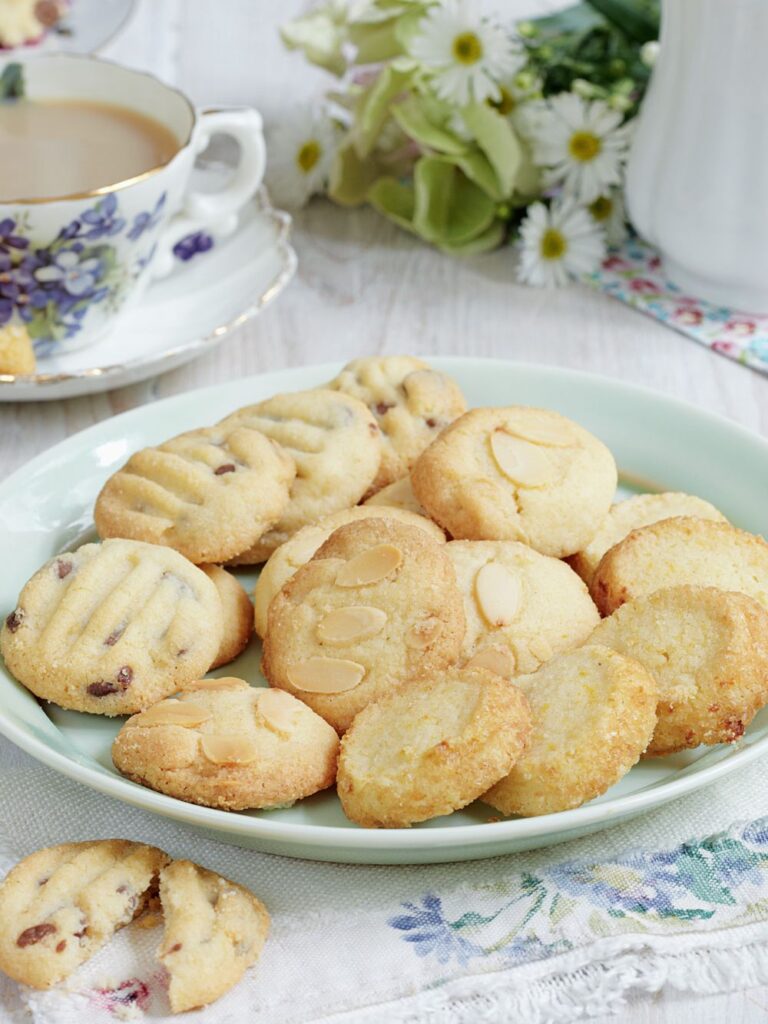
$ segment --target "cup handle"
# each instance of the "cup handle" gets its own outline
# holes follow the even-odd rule
[[[201,111],[192,144],[195,156],[206,148],[213,133],[231,136],[240,146],[239,160],[232,178],[225,188],[211,193],[188,190],[181,212],[172,218],[161,237],[151,267],[151,277],[160,278],[169,275],[176,265],[173,248],[185,236],[200,230],[215,228],[218,235],[225,236],[232,233],[237,227],[239,210],[254,196],[262,181],[266,165],[266,152],[261,115],[252,108]]]

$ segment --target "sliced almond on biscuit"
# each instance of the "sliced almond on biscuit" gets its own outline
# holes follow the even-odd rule
[[[365,667],[353,661],[342,659],[318,657],[311,657],[305,661],[295,663],[288,667],[286,675],[290,683],[297,689],[309,692],[330,694],[344,692],[354,689],[362,680],[365,674]]]
[[[503,475],[520,487],[542,487],[555,482],[559,476],[559,472],[548,453],[535,445],[512,435],[504,430],[494,430],[490,435],[490,445],[495,463]]]
[[[368,606],[351,606],[330,611],[318,622],[317,635],[321,642],[342,645],[373,637],[383,629],[387,620],[387,614],[379,608]]]
[[[500,627],[510,625],[516,618],[521,608],[523,591],[520,577],[499,562],[492,561],[481,567],[475,578],[475,596],[478,607],[483,617],[491,627]]]
[[[378,582],[386,577],[399,568],[403,560],[403,552],[395,546],[390,544],[381,544],[357,555],[348,561],[340,570],[336,578],[337,585],[341,587],[358,587]]]

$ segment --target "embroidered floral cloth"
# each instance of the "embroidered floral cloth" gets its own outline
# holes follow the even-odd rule
[[[614,249],[604,261],[601,270],[586,276],[585,281],[606,293],[663,322],[711,349],[768,374],[768,315],[745,314],[686,295],[664,277],[658,252],[635,236],[630,236],[621,247]]]
[[[46,769],[0,738],[0,875],[40,845],[104,836],[124,836],[160,845],[174,856],[188,856],[252,888],[272,911],[272,931],[262,958],[238,986],[211,1007],[185,1015],[190,1024],[306,1024],[323,1021],[351,1024],[490,1024],[562,1022],[620,1012],[628,994],[662,989],[709,994],[768,982],[768,762],[762,761],[670,807],[578,842],[487,861],[415,867],[364,867],[301,862],[232,847],[94,792]],[[138,1017],[170,1024],[164,971],[153,957],[162,932],[130,926],[63,986],[44,993],[23,988],[0,974],[0,1020],[30,1024],[105,1024]],[[733,816],[751,819],[724,829]]]

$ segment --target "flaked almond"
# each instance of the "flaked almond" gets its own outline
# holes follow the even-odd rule
[[[435,642],[442,632],[443,628],[443,624],[441,620],[433,616],[431,616],[413,624],[406,634],[405,641],[407,646],[419,650],[425,649]]]
[[[256,707],[259,715],[266,726],[274,732],[285,736],[290,735],[295,726],[299,702],[285,691],[278,689],[264,689],[259,691],[258,699]]]
[[[251,738],[235,734],[206,734],[201,737],[201,749],[207,760],[218,765],[234,764],[235,765],[251,763],[257,759],[259,752],[257,746]]]
[[[251,689],[250,685],[245,681],[234,677],[224,677],[220,678],[199,680],[191,682],[185,685],[184,692],[180,695],[180,699],[190,699],[189,695],[199,691],[206,691],[245,690]]]
[[[136,724],[142,727],[168,725],[175,725],[188,728],[194,728],[207,721],[211,718],[211,713],[206,708],[192,703],[169,699],[158,703],[141,713],[140,719]]]
[[[386,624],[387,614],[379,608],[368,606],[350,606],[329,611],[317,624],[317,635],[320,642],[342,645],[373,637],[381,631]]]
[[[500,563],[492,561],[481,567],[475,578],[475,596],[478,607],[483,617],[491,627],[500,627],[510,625],[518,615],[522,602],[522,584],[519,576]]]
[[[504,430],[509,433],[533,443],[554,447],[568,447],[574,443],[574,435],[571,427],[567,422],[543,420],[533,422],[505,424]]]
[[[377,582],[388,576],[399,568],[403,560],[403,552],[392,544],[381,544],[353,557],[340,570],[336,578],[337,585],[343,587],[357,587]]]
[[[509,649],[496,646],[489,646],[478,651],[466,664],[466,668],[480,668],[485,669],[505,678],[513,677],[515,670],[515,659],[513,654]]]
[[[324,540],[323,531],[313,528],[304,536],[291,538],[287,561],[292,567],[299,568],[310,561]]]
[[[503,430],[494,430],[490,436],[490,445],[495,462],[501,473],[518,486],[525,487],[540,487],[555,482],[559,476],[559,472],[548,453],[535,445],[512,435]]]
[[[529,653],[541,663],[547,661],[553,657],[554,651],[549,641],[544,637],[534,637],[529,641],[528,646]]]
[[[287,678],[295,688],[303,691],[328,694],[348,691],[355,688],[362,680],[365,674],[365,667],[351,660],[319,657],[313,657],[301,662],[295,663],[287,668]]]

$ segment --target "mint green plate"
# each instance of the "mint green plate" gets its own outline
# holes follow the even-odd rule
[[[221,841],[295,857],[357,863],[424,863],[474,859],[554,844],[608,827],[708,784],[768,751],[768,708],[759,714],[738,744],[694,750],[640,764],[601,798],[574,810],[536,818],[496,821],[494,811],[481,803],[409,830],[364,830],[347,821],[332,790],[285,809],[266,812],[232,813],[187,804],[124,780],[112,766],[109,747],[121,721],[43,707],[0,666],[0,732],[42,762],[99,791],[204,831]],[[520,403],[552,408],[572,417],[604,440],[613,451],[621,471],[623,493],[640,489],[684,490],[711,500],[734,524],[758,533],[767,530],[768,443],[735,425],[683,403],[634,386],[578,372],[478,359],[435,359],[434,364],[456,376],[471,406]],[[339,368],[331,365],[268,374],[170,398],[100,423],[43,453],[0,485],[0,614],[13,609],[20,587],[45,560],[90,536],[92,503],[103,482],[134,450],[193,427],[213,422],[232,409],[282,391],[312,387],[330,379]],[[259,651],[255,641],[239,660],[218,674],[243,676],[256,685],[265,685],[258,669]]]

